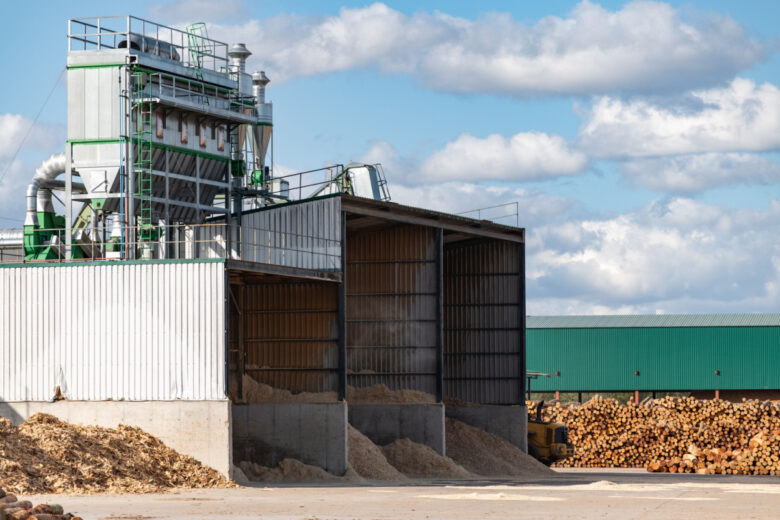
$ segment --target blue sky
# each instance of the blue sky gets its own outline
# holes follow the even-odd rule
[[[6,71],[18,71],[24,86],[6,81],[0,87],[0,127],[9,138],[0,148],[0,227],[16,226],[23,217],[23,189],[39,160],[61,149],[65,136],[65,81],[57,82],[65,63],[67,18],[126,13],[177,26],[191,21],[208,21],[210,36],[232,43],[243,40],[252,52],[249,70],[265,70],[271,79],[267,96],[274,102],[276,167],[298,171],[350,160],[381,161],[385,166],[393,198],[398,202],[455,212],[518,200],[521,224],[528,229],[529,312],[534,314],[640,312],[733,312],[776,311],[780,300],[780,203],[776,194],[780,171],[780,29],[780,3],[772,2],[423,2],[261,2],[185,0],[165,3],[104,1],[23,3],[9,8],[0,59]],[[53,86],[53,95],[13,164],[10,159]]]

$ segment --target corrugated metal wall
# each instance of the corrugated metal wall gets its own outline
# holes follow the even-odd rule
[[[338,310],[337,295],[338,285],[325,283],[289,281],[247,285],[245,290],[244,305],[246,360],[246,372],[260,382],[297,393],[306,392],[337,391],[338,387],[338,335],[337,318]],[[236,349],[238,345],[238,317],[234,311],[231,315],[231,343]],[[234,285],[234,293],[240,289]]]
[[[444,336],[445,396],[472,402],[491,404],[514,404],[523,402],[521,323],[522,276],[519,244],[491,240],[470,242],[445,246],[444,257]]]
[[[436,253],[436,229],[411,226],[399,226],[379,231],[363,231],[349,235],[346,245],[346,279],[347,355],[348,384],[357,387],[384,384],[393,389],[414,389],[436,394]]]
[[[241,260],[293,267],[322,270],[337,271],[341,270],[341,200],[338,196],[298,203],[283,205],[259,211],[244,216],[242,222],[242,237]]]
[[[216,400],[225,398],[224,264],[220,262],[197,262],[0,268],[0,387],[0,401],[51,400],[55,386],[60,386],[64,397],[71,400]]]
[[[669,328],[640,328],[544,329],[527,329],[528,370],[553,374],[552,379],[542,378],[532,381],[532,389],[543,391],[616,391],[764,389],[780,389],[780,327],[677,327]]]
[[[341,271],[341,199],[337,197],[328,197],[304,202],[280,205],[246,214],[242,218],[240,255],[237,251],[234,230],[231,258],[252,262],[299,268],[332,271]],[[225,247],[225,225],[218,223],[199,227],[197,240],[200,245],[199,258],[224,258],[226,254]]]

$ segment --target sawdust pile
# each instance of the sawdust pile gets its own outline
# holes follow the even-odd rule
[[[343,477],[336,476],[331,474],[319,467],[306,464],[296,459],[286,458],[281,461],[275,468],[270,468],[251,462],[243,461],[238,465],[248,478],[252,481],[274,483],[314,483],[343,482],[356,479],[349,473]]]
[[[367,387],[348,387],[347,392],[347,401],[354,404],[367,403],[411,404],[420,403],[435,403],[435,396],[422,391],[410,390],[391,390],[385,385],[380,384]]]
[[[287,390],[279,389],[257,381],[246,373],[242,378],[243,388],[243,400],[234,399],[234,400],[248,403],[266,403],[270,402],[285,403],[297,402],[316,403],[332,403],[338,401],[338,396],[336,392],[311,392],[293,393]],[[347,391],[347,401],[354,404],[369,403],[407,404],[424,403],[435,403],[435,397],[428,393],[412,390],[391,390],[385,385],[380,384],[367,387],[356,387],[348,386]],[[237,384],[232,384],[230,396],[237,396],[238,392]]]
[[[505,439],[451,418],[446,418],[446,443],[448,456],[470,472],[484,476],[536,476],[551,475],[555,472],[539,462]]]
[[[250,376],[245,374],[242,379],[244,396],[243,401],[249,403],[258,403],[275,402],[288,403],[297,402],[320,403],[328,403],[337,402],[338,397],[336,392],[304,392],[295,394],[287,390],[279,389],[257,381]]]
[[[367,437],[351,425],[348,428],[349,464],[358,475],[367,479],[389,481],[406,480],[405,476],[389,463],[382,450]]]
[[[471,473],[448,457],[443,457],[431,448],[425,445],[416,443],[408,439],[400,439],[382,448],[387,460],[397,469],[406,476],[416,478],[470,478],[476,476]]]
[[[137,428],[121,425],[117,429],[73,425],[46,414],[36,414],[16,428],[5,418],[0,417],[0,486],[16,494],[66,493],[71,494],[96,493],[139,493],[160,492],[175,488],[197,488],[230,487],[235,485],[216,471],[166,446],[158,439]]]

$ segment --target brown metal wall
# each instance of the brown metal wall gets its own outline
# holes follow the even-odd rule
[[[260,382],[296,393],[304,392],[337,391],[338,377],[337,285],[330,283],[286,281],[247,285],[244,303],[246,359],[246,372]],[[231,312],[231,345],[235,350],[238,346],[238,315]],[[233,286],[235,294],[238,286]]]
[[[522,297],[521,246],[515,243],[490,240],[445,246],[444,257],[444,394],[448,397],[486,404],[513,404],[522,402],[524,384],[521,366],[523,362],[521,337]]]
[[[400,226],[378,231],[363,231],[350,234],[346,242],[346,285],[347,355],[348,384],[357,387],[384,384],[393,389],[415,389],[435,394],[436,386],[436,235],[435,229],[413,226]]]

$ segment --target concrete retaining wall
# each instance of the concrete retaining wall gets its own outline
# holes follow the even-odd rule
[[[336,475],[343,475],[347,468],[347,404],[342,403],[281,403],[237,404],[232,406],[234,462],[238,463],[243,460],[252,461],[265,466],[274,467],[283,459],[289,457],[297,459],[307,464],[319,466]]]
[[[349,404],[349,423],[378,445],[386,445],[398,439],[407,438],[415,442],[429,446],[442,455],[446,454],[444,414],[444,406],[440,404]]]
[[[527,452],[527,427],[528,415],[526,406],[504,406],[477,405],[473,406],[447,406],[445,412],[447,417],[452,418],[481,429],[505,439]]]
[[[231,466],[231,406],[229,401],[112,401],[0,402],[0,415],[17,425],[36,413],[46,413],[71,423],[115,428],[120,424],[138,427],[162,440],[166,445],[184,454],[189,455],[229,477]]]

